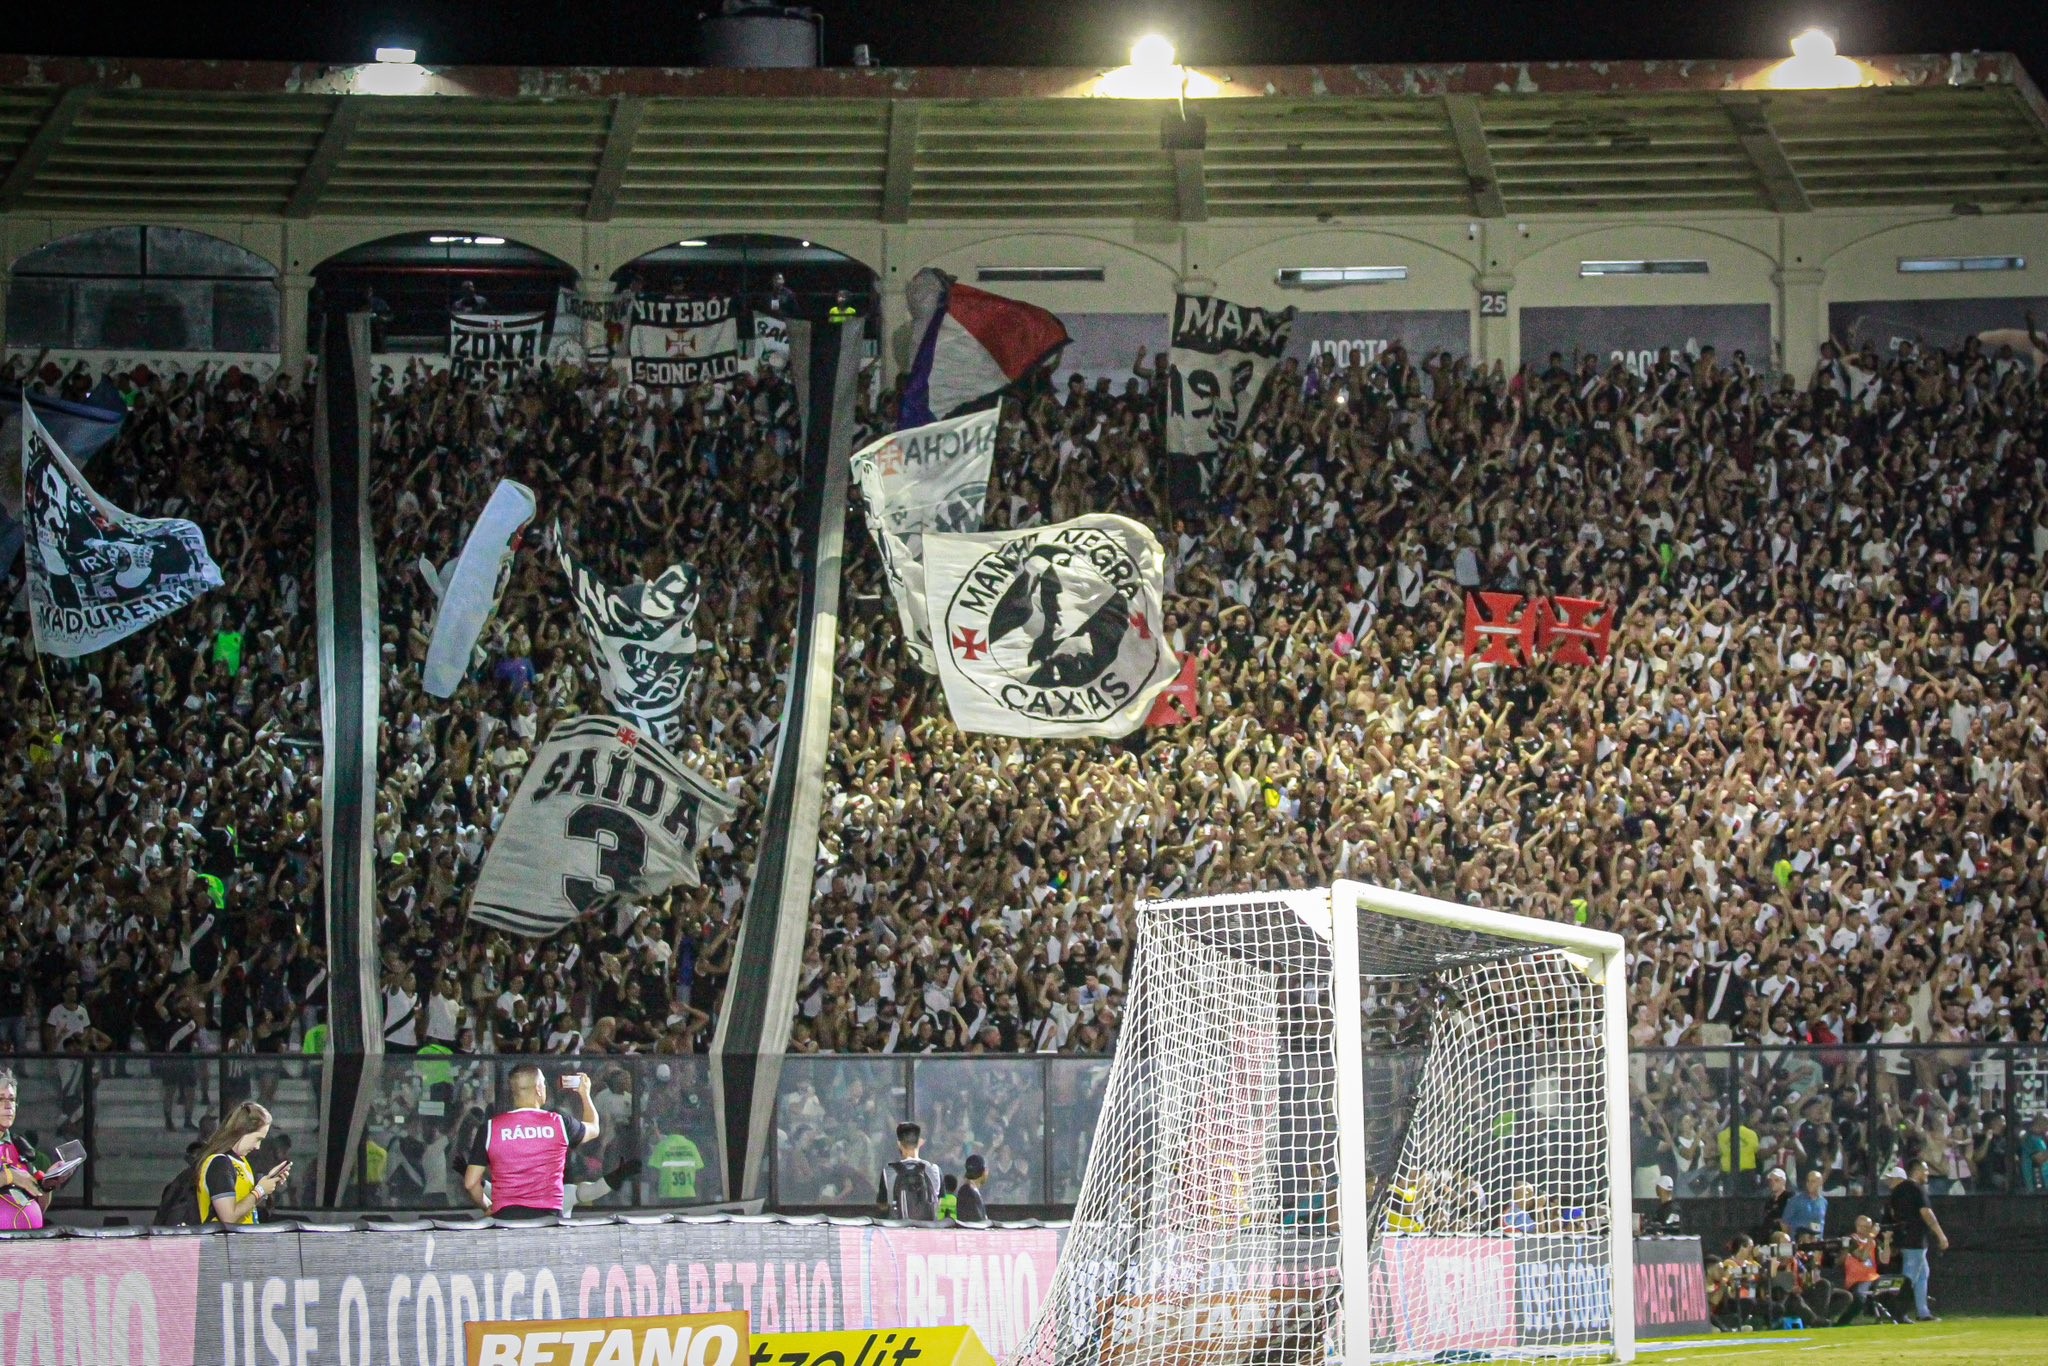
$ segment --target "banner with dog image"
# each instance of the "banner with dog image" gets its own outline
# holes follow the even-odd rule
[[[132,516],[99,497],[53,439],[32,406],[21,406],[22,520],[27,533],[29,602],[35,642],[42,652],[70,659],[108,647],[183,607],[224,582],[197,524],[181,519],[145,519]]]

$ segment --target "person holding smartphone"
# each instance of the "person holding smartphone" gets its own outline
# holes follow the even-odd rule
[[[546,1110],[546,1081],[538,1066],[526,1065],[514,1069],[509,1079],[512,1108],[493,1116],[476,1134],[464,1175],[464,1188],[477,1207],[500,1219],[521,1219],[560,1214],[564,1206],[567,1158],[571,1149],[601,1136],[601,1119],[592,1099],[587,1076],[577,1072],[563,1077],[560,1084],[580,1102],[581,1117]]]
[[[0,1231],[42,1229],[53,1192],[44,1186],[38,1176],[40,1156],[26,1138],[15,1132],[16,1113],[18,1101],[18,1084],[12,1069],[0,1069]]]
[[[261,1177],[256,1177],[249,1158],[269,1136],[273,1116],[264,1106],[250,1099],[239,1103],[205,1143],[195,1163],[199,1188],[198,1194],[200,1223],[256,1224],[260,1205],[267,1203],[288,1181],[293,1164],[288,1160],[279,1162]]]

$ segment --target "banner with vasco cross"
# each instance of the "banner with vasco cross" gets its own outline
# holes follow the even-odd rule
[[[1609,656],[1614,613],[1611,604],[1593,599],[1559,596],[1530,598],[1514,593],[1478,591],[1466,594],[1463,642],[1464,656],[1478,654],[1480,664],[1510,667],[1531,663],[1544,653],[1558,663],[1589,668]]]

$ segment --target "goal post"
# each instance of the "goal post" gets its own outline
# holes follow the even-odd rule
[[[1013,1366],[1317,1366],[1340,1363],[1569,1357],[1634,1359],[1624,952],[1618,935],[1342,881],[1331,888],[1147,903],[1141,906],[1123,1031],[1059,1268]]]

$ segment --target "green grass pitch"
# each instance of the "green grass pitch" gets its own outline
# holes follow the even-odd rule
[[[1640,1344],[1638,1361],[1650,1366],[1697,1366],[1701,1363],[1741,1363],[1745,1366],[1776,1366],[1781,1363],[1821,1366],[1838,1361],[1845,1366],[2011,1366],[2048,1364],[2048,1317],[2023,1318],[1951,1318],[1935,1323],[1764,1333],[1718,1334],[1710,1346],[1691,1338],[1686,1346],[1664,1347],[1652,1340]]]

